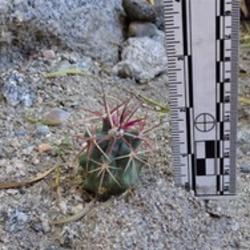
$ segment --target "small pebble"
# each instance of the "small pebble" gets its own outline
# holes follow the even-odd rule
[[[84,208],[83,204],[79,204],[76,206],[72,207],[72,208],[71,211],[72,209],[72,214],[76,214],[83,210]]]
[[[33,158],[32,160],[32,164],[37,165],[40,163],[40,160],[36,158]]]
[[[47,136],[50,132],[49,127],[46,125],[37,125],[36,130],[36,135],[39,136]]]
[[[45,144],[41,144],[37,147],[39,148],[37,149],[39,153],[44,153],[52,151],[52,146],[50,144],[44,143]]]
[[[156,11],[154,6],[149,3],[148,1],[144,0],[123,0],[123,7],[128,17],[131,21],[146,21],[151,22],[155,21],[157,14],[156,16]]]
[[[36,233],[42,232],[43,230],[42,223],[39,221],[34,221],[36,222],[32,222],[30,226]]]
[[[241,167],[240,165],[240,170],[242,173],[249,174],[250,172],[250,165],[242,165]]]
[[[152,37],[158,34],[158,32],[157,28],[153,23],[147,22],[131,22],[129,25],[128,32],[128,36],[131,37],[143,37],[147,36],[148,37]]]
[[[51,126],[55,126],[60,125],[66,122],[70,116],[70,113],[59,108],[54,108],[49,112],[45,114],[42,120],[44,124]]]
[[[44,233],[46,233],[50,232],[51,229],[48,216],[47,214],[42,214],[40,218],[41,220],[42,228]]]
[[[16,131],[15,130],[15,135],[18,137],[23,137],[27,135],[27,133],[28,135],[27,130],[20,128],[22,129],[20,129]]]
[[[240,226],[238,222],[234,222],[232,225],[232,230],[235,231],[239,230]]]
[[[14,196],[18,194],[20,192],[16,189],[8,189],[7,191],[6,189],[6,193],[9,195],[13,195]]]
[[[42,53],[42,57],[43,55],[44,59],[49,60],[55,59],[56,57],[56,55],[54,51],[52,50],[43,50]]]
[[[32,152],[34,148],[34,146],[32,145],[30,146],[29,146],[25,148],[22,150],[22,154],[26,155],[30,155]]]

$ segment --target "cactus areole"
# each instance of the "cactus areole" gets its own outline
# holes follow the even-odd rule
[[[107,195],[120,194],[130,187],[137,183],[141,168],[147,163],[144,156],[146,151],[142,149],[142,144],[149,144],[144,135],[148,130],[144,130],[146,123],[146,115],[141,118],[135,117],[139,106],[131,108],[128,100],[110,110],[104,95],[104,101],[105,113],[94,112],[102,121],[102,127],[98,128],[93,131],[87,130],[84,137],[85,137],[86,145],[80,157],[80,165],[83,169],[84,177],[84,188],[89,191],[98,195]]]

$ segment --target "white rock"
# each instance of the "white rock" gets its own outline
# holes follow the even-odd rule
[[[122,55],[122,59],[113,69],[114,73],[118,74],[120,76],[125,77],[129,77],[134,78],[137,82],[142,83],[146,83],[154,78],[161,73],[167,70],[167,59],[165,49],[162,43],[162,39],[156,40],[158,39],[153,39],[146,37],[141,37],[139,38],[129,38],[123,50]]]

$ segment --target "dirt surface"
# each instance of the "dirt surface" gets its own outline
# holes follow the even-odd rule
[[[73,249],[250,249],[250,181],[249,144],[250,134],[249,115],[250,107],[244,104],[239,106],[239,112],[238,175],[238,195],[234,199],[205,202],[197,199],[189,192],[174,186],[169,139],[169,115],[165,114],[163,127],[150,134],[156,145],[155,153],[149,159],[150,167],[145,167],[137,187],[126,195],[112,198],[105,202],[88,203],[90,199],[81,188],[81,181],[76,174],[77,165],[74,160],[82,145],[80,141],[76,139],[76,135],[83,134],[87,126],[94,126],[89,120],[90,116],[84,109],[101,110],[100,99],[96,90],[102,81],[108,94],[120,100],[129,95],[121,88],[130,89],[157,100],[162,103],[167,103],[167,75],[162,75],[145,85],[138,85],[133,80],[120,78],[113,76],[110,69],[90,60],[85,74],[80,76],[69,76],[46,79],[43,73],[57,70],[63,65],[75,66],[78,62],[72,64],[72,55],[66,52],[56,54],[54,59],[45,59],[39,54],[11,68],[0,75],[3,78],[14,70],[20,72],[32,82],[32,88],[36,93],[36,99],[32,107],[25,107],[21,104],[14,107],[6,103],[3,97],[0,103],[0,182],[19,181],[27,180],[56,166],[56,170],[44,179],[31,186],[17,189],[0,190],[0,249],[14,250],[19,249],[39,249],[48,250]],[[250,50],[241,51],[241,64],[246,72],[240,76],[240,96],[249,96],[250,71]],[[71,117],[59,126],[48,126],[40,124],[41,117],[54,108],[60,108],[69,113]],[[93,205],[87,214],[79,220],[61,225],[52,225],[54,221],[88,209],[89,204]],[[150,111],[149,123],[152,125],[159,120],[159,116],[155,111]],[[51,146],[53,150],[37,150],[41,144]]]

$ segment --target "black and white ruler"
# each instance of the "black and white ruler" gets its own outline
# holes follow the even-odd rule
[[[236,189],[236,165],[235,160],[236,156],[237,84],[239,15],[239,2],[235,0],[164,0],[166,45],[168,60],[168,71],[170,95],[173,162],[175,169],[176,183],[194,191],[195,195],[207,199],[235,195]]]

